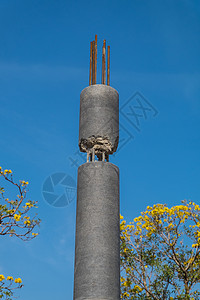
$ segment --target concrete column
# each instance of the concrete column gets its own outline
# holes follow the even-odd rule
[[[109,86],[101,84],[97,84],[86,87],[81,93],[80,98],[80,110],[79,133],[79,147],[81,152],[86,152],[94,147],[96,153],[103,151],[110,155],[114,153],[117,149],[119,138],[119,95],[117,91],[113,88]]]
[[[78,172],[77,201],[76,232],[75,261],[74,286],[74,300],[120,300],[120,245],[119,214],[119,171],[118,167],[111,163],[102,161],[96,161],[83,164],[79,167]]]

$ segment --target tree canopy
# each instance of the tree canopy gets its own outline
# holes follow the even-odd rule
[[[36,237],[38,233],[32,231],[40,224],[40,220],[37,216],[37,214],[32,215],[32,209],[37,207],[37,202],[27,199],[28,185],[28,181],[22,180],[18,182],[14,181],[13,175],[11,170],[6,169],[4,170],[0,166],[0,173],[1,179],[5,180],[4,186],[6,182],[17,189],[17,195],[9,197],[9,189],[7,190],[0,184],[0,236],[16,237],[24,241],[28,241]],[[13,278],[13,276],[5,276],[5,274],[0,274],[0,299],[10,300],[13,295],[14,290],[22,287],[23,286],[21,278]]]
[[[120,216],[121,222],[120,226],[121,236],[121,248],[120,252],[121,260],[121,299],[160,300],[185,299],[197,300],[200,299],[199,285],[200,281],[200,206],[192,202],[182,201],[181,205],[174,206],[170,208],[163,204],[157,204],[152,207],[147,206],[146,211],[142,212],[141,215],[128,224],[126,222],[122,216]]]

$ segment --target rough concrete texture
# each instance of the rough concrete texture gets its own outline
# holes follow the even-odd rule
[[[102,152],[102,151],[111,154],[117,150],[118,143],[119,137],[119,96],[117,91],[111,87],[106,85],[99,84],[97,85],[92,85],[87,87],[81,92],[80,99],[80,111],[79,134],[79,143],[80,151],[85,152],[94,147],[95,153]]]
[[[118,167],[108,162],[97,161],[83,164],[79,167],[78,172],[77,201],[76,232],[75,260],[74,283],[74,300],[120,300],[120,241],[119,218],[119,171]]]

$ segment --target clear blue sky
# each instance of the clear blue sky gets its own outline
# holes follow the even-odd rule
[[[49,299],[71,300],[73,293],[73,274],[75,223],[75,200],[63,208],[56,208],[50,205],[44,200],[41,192],[44,181],[51,174],[61,172],[68,174],[76,181],[77,168],[73,167],[69,158],[78,158],[76,153],[78,145],[79,99],[81,90],[88,85],[89,42],[98,34],[99,46],[105,38],[111,47],[111,85],[119,91],[121,108],[135,92],[139,92],[159,112],[155,115],[149,110],[146,118],[139,117],[140,132],[128,120],[126,115],[120,114],[120,123],[124,142],[129,134],[134,135],[111,161],[120,167],[121,212],[128,221],[135,217],[149,205],[156,203],[179,204],[182,199],[191,199],[199,204],[200,196],[199,184],[200,156],[200,84],[200,5],[199,1],[183,0],[155,1],[157,0],[96,1],[32,0],[0,0],[0,115],[1,129],[0,150],[2,167],[12,169],[16,179],[24,179],[30,182],[29,198],[39,201],[38,213],[42,220],[39,238],[27,243],[13,239],[1,239],[0,254],[0,273],[22,277],[25,286],[18,294],[21,300]],[[100,75],[98,66],[98,81]]]

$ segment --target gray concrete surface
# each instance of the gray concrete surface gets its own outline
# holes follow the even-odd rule
[[[89,149],[94,148],[96,153],[104,151],[106,153],[111,154],[117,150],[118,143],[119,137],[119,96],[117,91],[113,88],[109,86],[100,84],[97,84],[86,87],[81,93],[80,98],[80,111],[79,134],[79,145],[80,151],[85,152]]]
[[[108,162],[96,161],[83,164],[79,167],[78,172],[77,199],[76,232],[75,261],[74,284],[74,300],[120,300],[120,245],[119,214],[119,171],[118,167]]]

